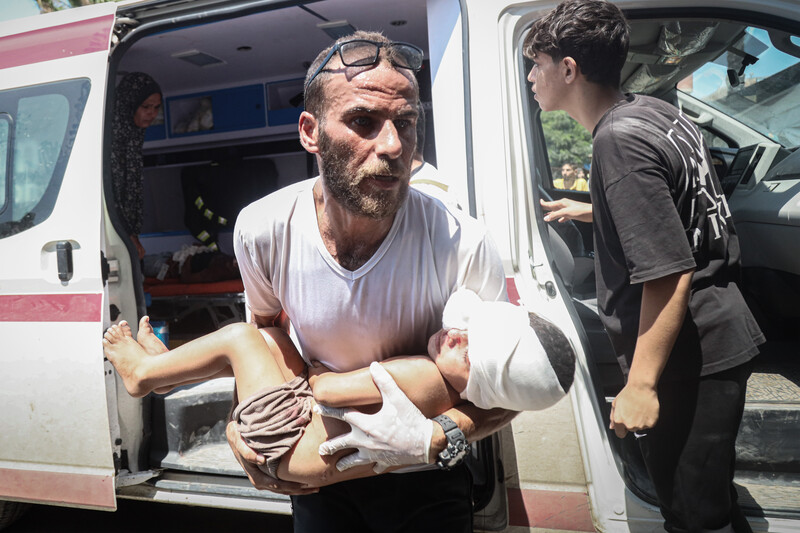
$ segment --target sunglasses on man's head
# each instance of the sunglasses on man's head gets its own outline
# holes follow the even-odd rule
[[[324,68],[337,51],[344,66],[368,66],[376,64],[379,60],[380,48],[385,47],[389,51],[388,59],[395,66],[416,71],[421,68],[424,54],[422,50],[416,46],[408,43],[400,42],[383,43],[366,40],[351,40],[335,44],[304,86],[306,90]]]

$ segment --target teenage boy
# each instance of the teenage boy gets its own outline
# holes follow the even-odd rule
[[[747,380],[758,345],[765,341],[737,286],[740,251],[727,204],[710,161],[709,151],[698,129],[673,106],[653,98],[620,92],[620,73],[627,56],[630,30],[619,8],[602,0],[567,0],[534,24],[524,42],[524,54],[535,62],[528,77],[542,111],[563,110],[593,134],[592,178],[589,183],[592,206],[543,202],[552,219],[594,220],[598,308],[628,381],[612,404],[610,426],[620,438],[635,431],[668,531],[751,531],[738,506],[733,481],[735,441],[743,410]]]

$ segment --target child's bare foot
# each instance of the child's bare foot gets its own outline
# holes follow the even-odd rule
[[[168,347],[156,336],[152,327],[149,321],[149,317],[145,315],[142,318],[139,323],[139,328],[137,337],[137,341],[149,355],[158,355],[168,351]]]
[[[102,341],[104,352],[109,361],[113,364],[123,380],[126,388],[133,397],[142,397],[150,391],[141,380],[139,371],[148,358],[148,354],[144,350],[132,337],[129,326],[124,321],[117,325],[111,326],[106,332]]]

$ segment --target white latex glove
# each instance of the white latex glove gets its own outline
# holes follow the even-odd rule
[[[349,423],[352,428],[350,432],[322,443],[319,448],[320,455],[331,455],[345,448],[356,448],[357,451],[340,459],[337,463],[337,470],[343,471],[358,465],[375,463],[373,470],[377,473],[381,473],[393,466],[427,463],[433,429],[433,421],[426,418],[399,388],[389,373],[378,362],[373,362],[370,366],[371,375],[382,396],[383,404],[379,412],[371,415],[365,414],[351,408],[331,408],[316,404],[314,409],[318,414],[338,419]]]

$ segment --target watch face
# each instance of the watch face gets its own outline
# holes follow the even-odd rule
[[[462,461],[467,454],[468,451],[466,447],[458,446],[456,452],[453,454],[455,462],[459,463]]]
[[[463,440],[460,440],[455,443],[448,443],[447,447],[439,455],[439,461],[436,462],[441,468],[448,469],[460,464],[470,451],[470,445]]]

